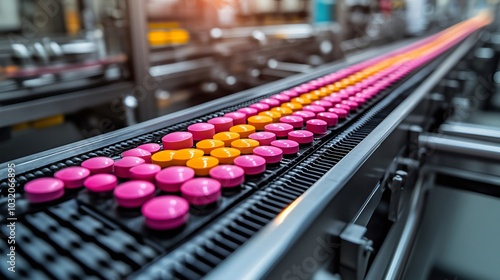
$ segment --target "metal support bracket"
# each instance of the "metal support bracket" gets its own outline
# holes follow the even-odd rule
[[[354,224],[349,224],[340,235],[340,274],[343,279],[348,279],[359,280],[364,279],[367,269],[369,258],[373,250],[373,242],[365,237],[364,236],[367,230],[365,227]]]
[[[390,203],[389,208],[389,215],[388,219],[391,221],[396,222],[400,215],[401,209],[400,205],[401,197],[405,184],[408,173],[402,170],[398,170],[396,173],[388,183],[388,187],[391,191]]]

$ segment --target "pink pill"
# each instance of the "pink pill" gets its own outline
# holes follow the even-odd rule
[[[337,124],[338,123],[338,119],[339,117],[335,113],[327,112],[322,112],[317,115],[317,118],[326,122],[328,126],[333,126]]]
[[[198,206],[211,204],[216,202],[221,196],[221,184],[217,180],[210,178],[196,178],[188,181],[181,185],[181,191],[182,195],[190,204]]]
[[[329,109],[329,112],[335,113],[339,118],[343,119],[347,117],[348,113],[349,112],[344,109],[338,108],[333,108]]]
[[[309,91],[307,87],[303,85],[300,85],[293,88],[293,91],[294,89],[297,93],[302,94],[303,94]]]
[[[326,100],[318,100],[311,103],[314,105],[320,106],[322,107],[326,110],[334,106],[334,104],[333,103]]]
[[[236,111],[239,112],[246,114],[246,116],[247,118],[258,114],[258,110],[254,108],[251,108],[247,107],[245,108],[241,108]]]
[[[113,159],[106,157],[95,157],[86,160],[82,162],[81,166],[85,168],[90,169],[89,170],[91,174],[106,173],[113,173],[113,167],[114,163]]]
[[[157,173],[155,177],[156,181],[156,184],[160,190],[167,192],[178,192],[183,183],[194,178],[195,174],[194,170],[188,167],[180,166],[171,166],[173,167],[168,167],[164,169]]]
[[[292,113],[293,116],[298,116],[302,118],[306,122],[311,119],[313,119],[316,115],[315,113],[308,111],[297,111]]]
[[[347,99],[351,96],[345,92],[343,92],[341,93],[336,94],[336,97],[338,97],[342,99],[343,100]]]
[[[295,142],[297,141],[289,140],[276,140],[271,143],[271,145],[278,148],[282,150],[283,154],[287,155],[296,154],[298,153],[299,149],[299,143]]]
[[[217,117],[209,120],[207,122],[213,125],[214,125],[216,134],[217,133],[227,131],[229,131],[229,128],[233,126],[233,119],[229,117]]]
[[[269,105],[270,107],[274,107],[279,106],[282,102],[280,100],[272,98],[266,98],[268,99],[264,99],[259,102],[262,103]]]
[[[266,161],[267,164],[272,164],[277,163],[281,161],[283,157],[283,153],[282,150],[276,147],[272,146],[259,146],[253,150],[253,154],[256,155],[263,157]]]
[[[304,106],[303,109],[304,111],[308,111],[312,112],[316,114],[322,112],[324,112],[326,109],[324,107],[317,105],[306,105],[308,106]]]
[[[62,169],[58,171],[54,174],[54,177],[63,181],[66,188],[77,188],[83,186],[83,183],[85,179],[86,178],[90,175],[90,171],[86,168],[82,167],[75,166]]]
[[[352,101],[357,102],[359,106],[362,106],[367,100],[366,98],[362,96],[356,95],[357,96],[353,96],[348,99]]]
[[[295,128],[302,128],[304,121],[304,120],[302,117],[298,116],[284,116],[286,117],[281,117],[280,120],[281,123],[286,123],[291,125]]]
[[[129,178],[130,174],[129,171],[132,167],[145,163],[145,162],[146,161],[141,158],[137,157],[124,157],[114,163],[114,172],[117,177],[124,178]]]
[[[151,163],[151,153],[145,150],[139,148],[135,148],[126,151],[122,153],[122,156],[123,158],[128,157],[132,157],[130,156],[142,158],[146,163]]]
[[[294,129],[294,128],[291,124],[283,123],[273,123],[265,126],[265,131],[274,133],[276,136],[277,137],[287,137],[288,133]]]
[[[135,208],[139,207],[147,201],[154,197],[155,187],[153,183],[147,181],[133,180],[121,184],[117,186],[114,190],[114,195],[119,206],[126,208]]]
[[[307,130],[296,130],[288,133],[288,139],[296,142],[300,144],[307,144],[312,143],[314,139],[314,133]]]
[[[160,172],[161,168],[159,165],[153,164],[149,164],[145,163],[147,164],[142,164],[132,167],[129,171],[130,175],[130,179],[135,180],[143,180],[153,182],[155,181],[155,177],[158,172]]]
[[[327,131],[327,122],[323,120],[317,119],[313,119],[306,122],[306,129],[311,132],[315,134],[325,134]]]
[[[258,112],[262,112],[268,110],[269,110],[270,106],[268,104],[262,103],[256,103],[251,105],[248,107],[256,109]]]
[[[84,185],[89,191],[97,193],[104,192],[109,192],[113,190],[117,185],[117,178],[115,175],[109,174],[97,174],[89,177],[84,181]]]
[[[299,93],[292,89],[293,90],[286,90],[280,93],[280,94],[288,96],[294,98],[292,97],[296,97],[300,95]]]
[[[291,99],[290,96],[282,94],[279,94],[271,96],[272,100],[273,99],[279,100],[282,104],[283,102],[287,102]]]
[[[269,145],[272,141],[276,140],[276,134],[275,134],[271,132],[257,132],[249,135],[249,138],[255,140],[259,142],[259,145]]]
[[[213,124],[207,123],[198,123],[190,125],[187,129],[193,135],[193,139],[194,141],[198,141],[206,139],[212,139],[212,138],[215,134],[215,127]]]
[[[347,105],[348,104],[344,104],[340,103],[342,104],[336,104],[334,108],[339,108],[345,110],[349,112],[351,110],[351,106]]]
[[[155,230],[169,230],[178,228],[186,224],[189,218],[189,204],[187,200],[181,197],[169,195],[164,196],[160,196],[147,201],[142,207],[141,211],[145,219],[146,226]]]
[[[224,117],[227,117],[232,119],[233,121],[233,125],[244,124],[246,124],[246,114],[241,112],[232,112],[224,115]]]
[[[333,105],[338,104],[342,101],[342,99],[336,96],[328,96],[322,99],[332,103]]]
[[[161,150],[161,146],[159,144],[155,143],[145,143],[147,144],[143,144],[137,147],[138,148],[145,150],[153,154]]]
[[[218,180],[223,188],[229,188],[236,187],[240,185],[244,182],[244,171],[242,168],[235,165],[220,165],[211,169],[209,173],[211,178]]]
[[[162,138],[163,148],[165,150],[178,150],[187,148],[191,148],[193,145],[193,135],[189,132],[174,132],[166,135]]]
[[[246,155],[242,156],[239,156],[234,159],[234,164],[242,168],[247,175],[254,175],[262,173],[266,170],[266,161],[263,157],[255,155]]]
[[[344,104],[348,106],[349,106],[350,110],[353,111],[357,110],[358,106],[358,103],[350,100],[345,100],[340,104]]]
[[[52,201],[58,199],[64,195],[64,187],[65,183],[60,179],[47,177],[48,178],[40,178],[32,180],[25,184],[24,189],[26,197],[31,203],[42,203]]]

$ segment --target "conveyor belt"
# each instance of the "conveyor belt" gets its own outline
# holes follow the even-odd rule
[[[361,64],[357,64],[324,79],[331,79],[322,86],[329,91],[325,96],[349,87],[364,79],[349,82],[346,77],[386,59],[386,63],[366,75],[387,69],[384,75],[377,77],[384,82],[377,84],[378,79],[372,80],[372,85],[378,85],[378,91],[363,96],[366,100],[359,108],[350,110],[349,115],[334,126],[329,127],[326,133],[314,136],[313,143],[301,145],[298,154],[285,156],[278,164],[267,165],[264,173],[245,177],[244,183],[238,188],[224,190],[218,202],[205,207],[192,207],[186,225],[174,230],[157,231],[147,228],[139,208],[127,209],[118,206],[112,195],[97,195],[85,189],[65,189],[64,196],[53,201],[37,204],[29,202],[23,190],[24,185],[36,178],[53,176],[55,172],[71,166],[77,166],[87,159],[99,156],[119,160],[124,152],[145,143],[162,143],[162,137],[176,131],[186,131],[189,125],[209,120],[237,110],[279,93],[274,91],[262,96],[195,118],[179,122],[175,125],[149,132],[112,145],[97,148],[93,151],[48,164],[16,175],[16,207],[17,273],[15,278],[38,279],[78,279],[84,277],[99,279],[117,279],[131,276],[147,279],[197,279],[205,275],[292,203],[326,172],[338,162],[379,124],[410,92],[418,82],[426,78],[452,48],[468,35],[486,23],[478,19],[464,23],[461,29],[456,27],[413,45],[413,50],[430,42],[441,48],[420,49],[419,53],[411,53],[413,60],[401,61],[403,53],[408,55],[412,49],[403,49]],[[2,220],[5,222],[8,205],[8,183],[5,179],[1,184],[2,198]],[[9,228],[1,227],[2,233],[9,237]],[[302,87],[293,87],[291,91],[301,92]],[[427,55],[426,60],[419,59],[421,54]],[[165,194],[156,189],[156,196]],[[0,242],[1,248],[8,247],[4,242]],[[0,272],[10,277],[6,269]],[[120,184],[128,180],[120,179]]]

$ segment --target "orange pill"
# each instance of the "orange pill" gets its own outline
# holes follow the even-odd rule
[[[159,165],[160,167],[165,168],[173,165],[173,158],[174,154],[178,151],[172,150],[164,150],[156,153],[151,156],[152,163],[155,164]]]
[[[240,150],[233,148],[218,148],[213,150],[210,154],[211,156],[216,158],[219,160],[219,164],[233,164],[234,159],[239,156],[241,154]]]
[[[256,131],[256,130],[255,126],[251,125],[236,125],[230,128],[230,132],[235,132],[239,134],[240,138],[248,138],[248,136]]]
[[[254,126],[256,130],[258,130],[263,131],[265,126],[265,125],[269,124],[273,122],[273,120],[270,116],[262,115],[261,116],[259,112],[259,115],[255,116],[252,116],[247,119],[249,125],[250,125]],[[241,137],[244,138],[246,137]]]
[[[265,111],[260,113],[259,112],[259,116],[265,116],[270,117],[272,118],[272,122],[279,122],[279,120],[281,117],[282,116],[281,113],[273,111]],[[262,129],[260,130],[265,130],[263,129]]]
[[[291,102],[295,102],[299,103],[303,105],[309,105],[313,102],[310,99],[302,97],[298,97],[291,99]]]
[[[201,156],[203,157],[194,158],[187,161],[186,166],[192,168],[197,176],[205,176],[209,175],[209,173],[210,169],[218,165],[219,163],[219,159],[211,156]]]
[[[210,152],[214,149],[222,147],[226,146],[225,145],[225,143],[223,141],[214,139],[205,139],[196,143],[196,148],[202,150],[203,150],[206,155],[210,154]]]
[[[241,154],[251,154],[253,153],[253,149],[259,146],[259,142],[257,140],[249,139],[238,139],[240,140],[236,140],[231,143],[231,147],[236,149],[240,150]]]
[[[224,141],[224,146],[229,147],[231,146],[231,142],[235,140],[240,139],[240,134],[236,132],[222,132],[215,134],[213,137],[213,139],[222,141],[223,143]]]
[[[201,149],[187,148],[189,149],[183,149],[179,150],[174,154],[172,162],[173,162],[173,165],[181,166],[186,165],[187,161],[194,158],[201,157],[205,154],[204,153]]]
[[[289,108],[290,109],[295,112],[296,111],[298,111],[302,109],[302,104],[295,102],[287,102],[282,104],[281,103],[281,107]]]
[[[317,95],[312,93],[305,93],[307,94],[302,94],[300,97],[308,99],[312,101],[320,100],[318,99],[321,98]]]
[[[293,113],[292,109],[285,107],[275,107],[270,110],[273,112],[277,112],[281,114],[281,116],[288,116],[292,114]]]

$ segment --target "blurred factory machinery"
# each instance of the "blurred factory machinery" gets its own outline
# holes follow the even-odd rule
[[[345,59],[346,55],[371,47],[452,24],[462,16],[460,9],[466,10],[469,1],[452,1],[455,5],[447,5],[447,1],[421,2],[421,16],[418,24],[407,24],[406,5],[416,5],[403,1],[377,0],[238,0],[182,0],[117,1],[79,0],[57,1],[6,0],[0,3],[0,114],[0,150],[3,161],[111,131],[142,121],[298,73],[305,73],[328,62]],[[47,142],[31,143],[33,138],[46,138]],[[14,149],[19,144],[27,148],[23,150]],[[63,138],[54,135],[65,134]]]

